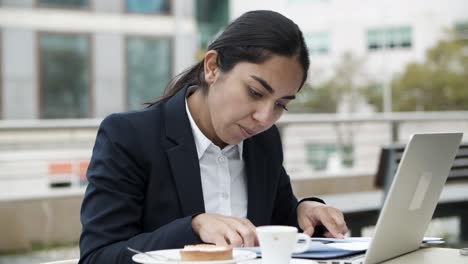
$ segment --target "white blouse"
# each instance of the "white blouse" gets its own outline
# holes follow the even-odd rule
[[[186,99],[185,103],[187,112],[194,137],[200,166],[200,171],[205,210],[206,213],[213,213],[244,218],[247,216],[247,192],[245,166],[242,156],[243,150],[243,141],[236,145],[229,145],[221,149],[208,139],[201,131],[192,118]]]

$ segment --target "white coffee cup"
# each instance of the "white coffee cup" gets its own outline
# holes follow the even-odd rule
[[[305,251],[309,248],[310,242],[310,237],[305,234],[299,234],[297,227],[287,226],[279,226],[272,225],[257,227],[256,231],[260,246],[262,257],[262,263],[275,264],[281,264],[290,263],[292,253],[300,253]],[[298,243],[299,240],[304,240],[306,243]]]

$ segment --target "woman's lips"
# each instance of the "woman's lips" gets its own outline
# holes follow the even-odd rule
[[[253,131],[248,129],[244,127],[239,125],[240,129],[242,133],[246,138],[250,137],[254,135],[254,132]]]

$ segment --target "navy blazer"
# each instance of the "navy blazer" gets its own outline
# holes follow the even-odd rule
[[[89,184],[82,204],[81,215],[82,231],[80,239],[80,263],[132,263],[131,259],[132,253],[125,249],[128,246],[144,251],[182,247],[188,244],[202,243],[191,227],[192,216],[205,212],[199,164],[194,138],[185,107],[186,87],[171,98],[141,111],[113,114],[104,119],[99,128],[90,164],[87,173]],[[272,224],[297,225],[296,207],[297,200],[292,191],[289,177],[282,166],[283,158],[282,146],[278,129],[274,126],[266,131],[245,140],[243,154],[246,169],[248,201],[247,218],[256,226]]]

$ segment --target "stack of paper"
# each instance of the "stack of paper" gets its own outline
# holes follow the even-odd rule
[[[293,254],[293,257],[303,258],[322,259],[334,258],[339,257],[348,256],[360,253],[364,253],[367,249],[369,245],[369,241],[359,242],[327,242],[329,243],[323,242],[315,241],[311,243],[309,248],[306,252]]]
[[[312,241],[310,245],[308,250],[302,253],[294,253],[292,257],[300,258],[323,259],[338,257],[346,256],[364,252],[368,247],[369,242],[346,242],[348,243],[336,242]],[[252,247],[250,248],[242,248],[256,252],[258,256],[261,256],[261,252],[259,247]]]
[[[348,256],[363,253],[368,249],[371,239],[370,237],[349,237],[344,239],[328,238],[312,238],[310,245],[308,250],[302,253],[294,253],[292,257],[299,258],[322,259],[327,259]],[[434,243],[443,242],[441,238],[425,237],[423,241],[425,243]],[[261,256],[261,252],[259,247],[252,247],[250,248],[242,248],[256,252],[258,256]]]

